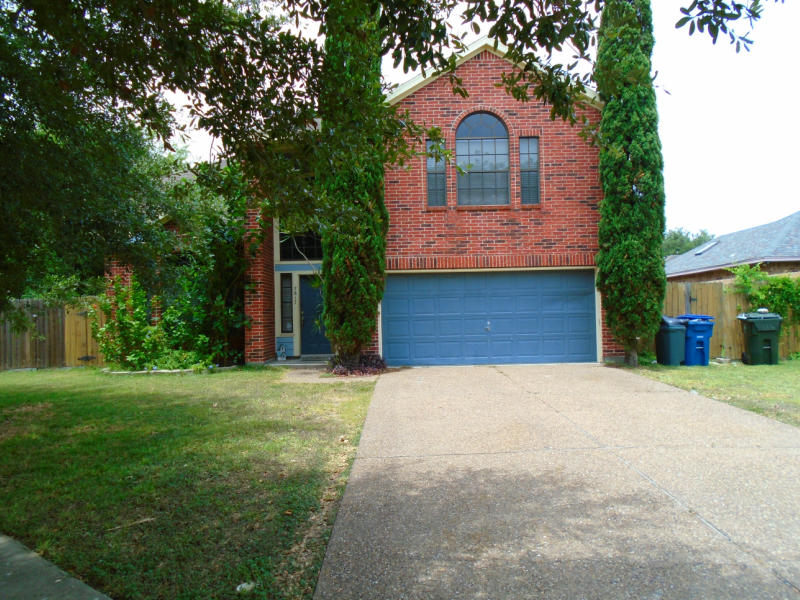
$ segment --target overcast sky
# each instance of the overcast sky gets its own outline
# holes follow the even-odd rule
[[[800,22],[800,0],[789,0],[785,5],[766,0],[764,15],[750,35],[754,42],[751,51],[737,54],[727,40],[721,38],[714,46],[706,35],[689,36],[686,28],[676,30],[674,25],[680,16],[679,8],[689,0],[652,0],[656,44],[653,56],[665,167],[667,228],[704,229],[719,235],[773,221],[800,210],[800,116],[796,109],[800,95],[799,70],[795,58],[795,30]],[[197,160],[208,159],[210,143],[208,137],[198,133],[189,142],[190,155]],[[402,82],[412,77],[387,71],[384,75],[393,82]]]
[[[797,180],[800,170],[800,116],[797,112],[800,87],[796,57],[796,28],[800,21],[800,0],[789,0],[785,4],[765,2],[764,16],[756,24],[751,36],[754,41],[751,51],[736,53],[725,39],[712,46],[707,36],[688,36],[685,29],[675,30],[680,7],[687,0],[653,0],[655,43],[653,65],[658,74],[656,81],[661,135],[665,160],[666,208],[668,228],[682,227],[694,231],[704,228],[718,235],[773,221],[800,210],[800,191]]]

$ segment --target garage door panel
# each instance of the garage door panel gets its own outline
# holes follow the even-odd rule
[[[414,344],[414,357],[422,360],[435,358],[438,354],[437,342],[433,341],[428,342],[426,341],[419,341]]]
[[[507,317],[500,317],[496,316],[490,320],[490,332],[492,337],[505,334],[513,334],[519,330],[519,325],[513,318]]]
[[[396,364],[414,364],[411,362],[412,358],[410,351],[411,349],[411,343],[393,342],[384,342],[384,352],[385,356],[393,357],[392,360],[397,361]]]
[[[548,292],[541,295],[540,310],[543,313],[552,312],[560,314],[564,312],[564,305],[566,300],[564,296],[556,293]]]
[[[519,336],[515,341],[515,352],[519,355],[531,357],[539,356],[541,353],[541,340],[539,337],[525,336]]]
[[[515,319],[517,333],[527,333],[540,331],[541,325],[541,319],[538,317],[522,317]]]
[[[383,312],[393,317],[401,317],[409,314],[409,307],[410,303],[408,297],[384,297],[382,304]],[[398,289],[397,293],[402,293]]]
[[[595,361],[596,355],[594,273],[587,271],[541,271],[531,272],[392,275],[388,277],[382,310],[384,355],[389,364],[484,364],[526,362]]]
[[[594,304],[594,297],[589,297],[585,295],[569,294],[563,298],[562,310],[569,312],[577,312],[579,313],[586,310]]]
[[[514,295],[510,294],[501,294],[496,292],[488,297],[487,307],[490,314],[494,314],[503,313],[512,314],[515,312],[516,302]]]
[[[438,324],[436,318],[432,316],[426,316],[424,317],[418,318],[411,322],[411,335],[416,338],[421,338],[430,337],[435,338]]]
[[[471,295],[464,298],[464,312],[468,314],[485,314],[486,312],[487,298],[483,295]]]
[[[464,322],[459,318],[442,318],[437,325],[437,331],[440,337],[460,337],[464,332]]]
[[[489,345],[488,340],[482,340],[478,341],[474,340],[465,340],[463,344],[464,352],[468,358],[485,357],[489,356]]]
[[[460,341],[451,341],[449,342],[445,341],[439,343],[438,349],[439,356],[444,359],[454,359],[462,357],[463,353],[462,345]]]
[[[564,316],[553,316],[549,315],[542,318],[542,327],[541,329],[544,334],[562,334],[567,332],[567,318]]]
[[[467,294],[475,294],[484,295],[486,291],[487,287],[485,276],[486,275],[476,274],[469,276],[460,275],[449,275],[446,277],[460,280],[463,291]]]
[[[527,293],[519,294],[515,297],[515,307],[517,312],[537,312],[541,310],[541,300],[540,296]]]
[[[569,355],[577,357],[588,357],[588,354],[586,350],[588,344],[594,340],[588,336],[576,336],[572,337],[567,340]],[[589,358],[584,358],[584,360],[593,360]]]
[[[404,318],[390,317],[392,318],[384,318],[383,322],[384,338],[391,340],[398,337],[400,341],[406,341],[410,338],[411,332],[411,326],[412,322]],[[387,308],[383,308],[384,315]]]
[[[568,331],[571,335],[577,335],[592,330],[594,322],[592,318],[581,316],[570,316],[567,321]]]
[[[411,280],[409,287],[412,294],[419,295],[434,296],[444,290],[440,290],[440,283],[434,279],[426,278],[415,278]]]
[[[488,319],[485,315],[477,316],[468,315],[463,317],[464,331],[467,334],[481,334],[485,333]]]
[[[502,358],[505,359],[509,359],[515,355],[514,348],[514,344],[512,340],[508,339],[509,340],[491,340],[489,344],[489,355],[498,359]]]
[[[434,297],[421,296],[412,298],[410,305],[411,313],[417,315],[432,315],[436,314],[436,301]]]
[[[567,347],[566,340],[562,337],[545,337],[542,342],[542,352],[545,357],[559,357],[567,355]]]
[[[440,296],[438,299],[438,308],[437,313],[440,315],[450,314],[455,315],[461,315],[464,311],[463,297],[459,296]]]

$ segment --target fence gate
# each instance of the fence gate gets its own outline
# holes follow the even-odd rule
[[[99,352],[97,343],[92,336],[89,316],[87,310],[80,308],[47,307],[43,301],[38,299],[16,300],[17,305],[23,307],[33,319],[34,326],[31,330],[20,332],[14,331],[8,322],[0,320],[0,370],[91,365],[101,366],[105,364]]]

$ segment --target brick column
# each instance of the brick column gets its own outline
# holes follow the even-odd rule
[[[249,263],[246,275],[247,279],[244,304],[245,315],[249,322],[249,327],[245,327],[245,344],[244,359],[246,364],[262,364],[275,357],[274,268],[271,219],[264,222],[265,234],[262,243],[259,238],[260,218],[260,209],[247,209],[247,234],[256,238],[248,243],[256,245],[255,253],[251,254],[252,249],[247,251]]]
[[[110,259],[106,261],[106,271],[105,276],[108,286],[109,292],[113,294],[113,282],[116,277],[119,277],[120,281],[123,286],[129,286],[131,281],[133,270],[131,266],[123,263],[115,259]]]
[[[605,317],[606,313],[605,309],[601,309],[602,343],[602,356],[597,358],[601,361],[624,358],[625,354],[624,346],[618,341],[614,337],[607,325]]]

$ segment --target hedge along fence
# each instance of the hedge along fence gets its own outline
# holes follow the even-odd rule
[[[747,305],[745,296],[734,292],[733,280],[699,283],[693,282],[668,282],[663,314],[673,316],[690,313],[710,315],[716,318],[709,349],[709,357],[725,357],[739,360],[744,350],[744,341],[741,324],[737,318]],[[800,328],[797,324],[790,326],[785,320],[782,324],[779,349],[781,358],[786,358],[792,354],[800,351]]]
[[[90,319],[87,309],[79,307],[48,307],[42,299],[16,300],[17,305],[23,307],[32,317],[34,324],[32,329],[20,332],[14,331],[9,322],[4,321],[0,322],[0,370],[29,368],[68,367],[87,365],[104,366],[105,362],[91,333]]]

